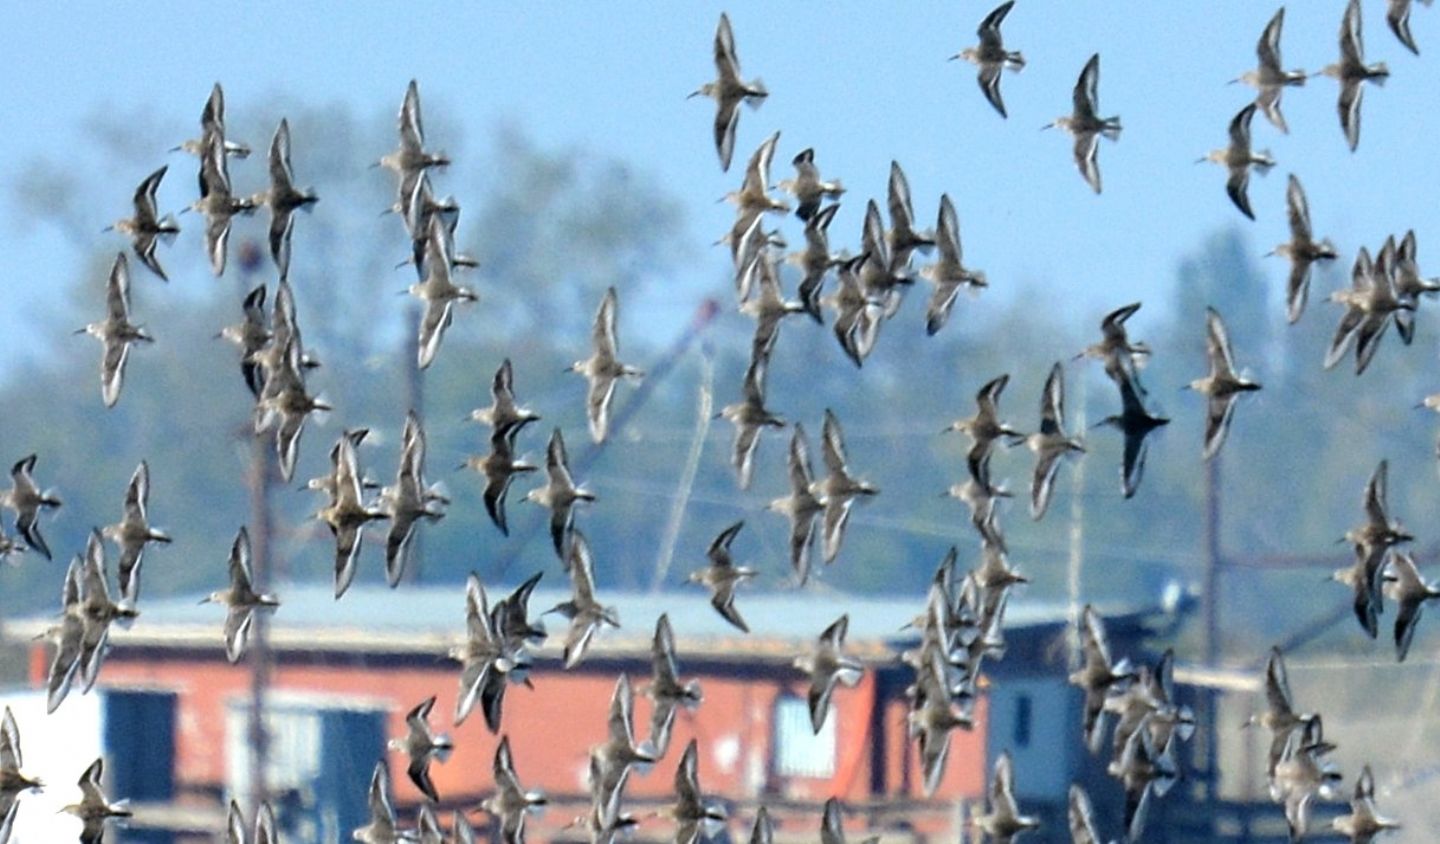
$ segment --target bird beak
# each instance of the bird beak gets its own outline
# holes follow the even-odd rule
[[[86,329],[82,327],[73,331],[72,334],[77,335],[86,333]]]

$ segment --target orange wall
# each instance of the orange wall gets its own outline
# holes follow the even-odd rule
[[[699,740],[699,774],[704,791],[742,799],[768,795],[816,803],[834,794],[855,804],[871,799],[872,711],[878,695],[874,672],[868,672],[857,688],[839,688],[833,697],[838,753],[835,778],[826,780],[790,779],[777,783],[771,772],[772,715],[777,697],[786,691],[804,698],[805,679],[787,670],[756,676],[707,675],[682,665],[685,675],[701,679],[705,700],[695,712],[679,711],[669,753],[649,774],[632,776],[627,794],[641,798],[668,795],[680,752],[692,736]],[[329,661],[280,662],[273,668],[273,690],[355,697],[389,706],[388,737],[404,734],[404,713],[431,694],[438,695],[431,726],[452,736],[457,749],[445,763],[432,763],[431,774],[442,799],[469,801],[489,791],[496,738],[488,732],[477,709],[459,729],[451,725],[459,671],[453,662],[371,665],[339,655]],[[534,690],[513,684],[507,691],[502,728],[509,735],[521,782],[552,794],[584,794],[588,748],[605,738],[608,709],[616,675],[597,671],[561,672],[545,666],[533,673]],[[167,688],[179,691],[177,779],[182,786],[219,786],[224,782],[225,706],[248,695],[250,670],[201,655],[154,658],[116,648],[107,659],[100,685]],[[890,797],[923,797],[917,749],[907,741],[904,697],[883,702],[883,792]],[[953,733],[947,772],[935,798],[975,797],[984,791],[984,732],[979,726],[973,733]],[[403,759],[390,755],[396,802],[408,805],[421,797],[403,773]],[[637,694],[635,717],[637,735],[647,736],[650,703]],[[31,674],[41,683],[49,663],[43,647],[32,651]],[[629,663],[637,693],[648,681],[648,665]],[[984,724],[984,700],[976,708],[977,724]]]

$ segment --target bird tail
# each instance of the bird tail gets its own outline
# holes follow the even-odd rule
[[[761,78],[757,77],[750,85],[751,91],[749,95],[745,99],[746,104],[752,109],[758,109],[764,98],[768,97],[768,92]]]

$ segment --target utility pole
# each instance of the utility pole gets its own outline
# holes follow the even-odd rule
[[[250,674],[250,701],[247,729],[249,755],[249,804],[256,808],[269,798],[267,779],[269,737],[265,722],[266,703],[272,669],[272,659],[268,638],[269,614],[257,611],[253,616],[248,647]],[[250,508],[249,532],[253,584],[257,592],[268,592],[271,576],[271,540],[273,532],[270,492],[275,480],[272,436],[256,436],[247,419],[239,435],[250,440],[250,465],[246,474]],[[247,293],[264,260],[261,249],[253,240],[240,243],[237,264],[242,298]]]
[[[250,804],[257,807],[268,798],[267,772],[269,737],[265,722],[266,703],[272,670],[272,657],[268,640],[269,612],[254,612],[248,647],[250,666],[250,707],[248,729],[250,756]],[[269,590],[271,569],[271,538],[273,530],[270,505],[270,491],[274,477],[271,449],[266,437],[252,437],[250,469],[248,473],[251,511],[250,526],[252,576],[256,591],[263,594]]]
[[[414,411],[423,423],[425,419],[423,408],[424,397],[423,382],[423,373],[419,366],[419,326],[423,316],[423,308],[413,301],[408,310],[408,322],[418,327],[403,346],[409,354],[402,355],[405,377],[406,399],[409,408]],[[420,583],[423,566],[423,531],[415,531],[411,536],[402,580],[408,583]]]
[[[1219,636],[1220,573],[1223,564],[1220,548],[1220,456],[1218,452],[1205,462],[1205,496],[1204,547],[1205,573],[1203,597],[1204,623],[1204,663],[1212,668],[1218,666],[1221,650]],[[1205,721],[1206,799],[1213,804],[1218,795],[1217,734],[1219,696],[1212,689],[1204,704]]]
[[[1074,671],[1083,659],[1079,630],[1081,609],[1079,600],[1084,556],[1084,474],[1087,461],[1079,460],[1073,468],[1068,550],[1067,579],[1067,597],[1069,622],[1066,636],[1067,646],[1067,670]],[[1082,377],[1077,383],[1076,420],[1076,430],[1087,431],[1086,416],[1086,380]]]

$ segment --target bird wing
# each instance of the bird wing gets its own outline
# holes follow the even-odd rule
[[[416,788],[430,800],[438,803],[439,797],[429,773],[430,756],[426,753],[411,758],[407,767],[407,774]]]
[[[1262,89],[1257,95],[1255,102],[1270,122],[1284,134],[1288,134],[1288,126],[1281,109],[1281,103],[1283,88],[1279,87],[1268,87]]]
[[[587,541],[583,533],[575,529],[571,533],[569,561],[569,570],[575,602],[583,606],[595,604],[594,591],[593,557]]]
[[[1410,0],[1389,0],[1387,7],[1386,20],[1391,30],[1402,45],[1418,56],[1419,51],[1410,28],[1410,20],[1411,4]]]
[[[1238,396],[1233,394],[1211,398],[1207,402],[1206,425],[1203,454],[1206,460],[1216,454],[1223,445]]]
[[[963,253],[957,212],[949,195],[946,193],[941,196],[936,229],[936,242],[942,264],[949,263],[957,267],[963,264]]]
[[[1356,334],[1356,373],[1361,374],[1368,366],[1378,349],[1378,345],[1392,321],[1393,313],[1369,313],[1362,322]]]
[[[1253,103],[1246,106],[1236,113],[1229,124],[1228,131],[1231,147],[1248,150],[1251,145],[1251,123],[1256,107]]]
[[[1063,435],[1064,389],[1063,366],[1057,361],[1052,367],[1044,386],[1041,403],[1041,433],[1052,436]],[[1037,479],[1040,474],[1037,467]]]
[[[291,236],[294,220],[293,209],[277,208],[272,206],[268,239],[272,257],[282,278],[287,277],[291,253]]]
[[[766,196],[770,188],[769,173],[780,132],[776,131],[763,142],[754,152],[748,163],[740,191],[742,195]]]
[[[748,626],[734,604],[734,593],[735,581],[728,581],[716,586],[710,603],[722,617],[733,626],[745,633],[750,632]]]
[[[227,260],[228,240],[230,234],[231,220],[230,215],[226,214],[213,215],[207,220],[206,229],[206,243],[213,273],[217,276],[223,275]]]
[[[928,335],[933,335],[943,328],[948,321],[951,312],[960,292],[961,285],[958,280],[943,278],[937,281],[926,308],[926,330]]]
[[[7,705],[4,716],[3,727],[0,731],[0,770],[8,772],[18,772],[23,764],[18,726],[11,711]]]
[[[676,661],[673,629],[666,613],[662,613],[657,621],[651,649],[652,671],[656,686],[671,686],[678,685],[678,669]]]
[[[729,551],[729,547],[738,533],[744,526],[744,520],[740,520],[725,528],[712,542],[707,551],[707,557],[713,567],[722,568],[733,568],[733,563]]]
[[[1254,221],[1255,217],[1248,197],[1249,167],[1231,168],[1226,184],[1227,194],[1237,208],[1247,217]]]
[[[1232,349],[1227,330],[1219,313],[1212,308],[1207,307],[1207,322],[1206,347],[1212,374],[1221,375],[1234,375],[1234,369]]]
[[[809,557],[817,520],[814,511],[796,512],[791,515],[791,528],[789,540],[790,560],[797,577],[798,582],[802,584],[807,580],[810,566]]]
[[[838,555],[843,539],[844,532],[853,502],[849,497],[838,499],[831,497],[824,505],[822,542],[824,561],[831,564]]]
[[[822,729],[830,708],[830,701],[838,680],[838,675],[834,673],[813,676],[807,696],[807,701],[813,732],[818,735]]]
[[[1342,81],[1337,108],[1348,145],[1352,152],[1357,148],[1360,136],[1363,93],[1364,86],[1360,79]]]
[[[228,610],[224,631],[227,659],[232,663],[238,662],[247,649],[249,633],[253,625],[253,607],[247,606],[234,606]]]
[[[1098,109],[1099,54],[1095,53],[1090,57],[1077,80],[1072,96],[1074,115],[1086,122],[1094,122]]]
[[[1359,0],[1350,0],[1343,15],[1339,34],[1339,44],[1343,61],[1348,63],[1363,64],[1363,24]]]
[[[1294,241],[1310,241],[1312,237],[1312,231],[1307,199],[1302,185],[1296,175],[1292,174],[1288,177],[1286,197],[1289,227]]]
[[[1408,654],[1423,607],[1423,600],[1407,599],[1399,601],[1399,608],[1394,628],[1394,634],[1398,661],[1403,662]]]
[[[1096,194],[1102,193],[1102,179],[1098,164],[1098,146],[1099,134],[1092,132],[1082,132],[1075,135],[1073,150],[1074,158],[1078,169],[1084,179]]]
[[[828,470],[832,475],[845,475],[847,461],[844,443],[843,431],[837,416],[828,407],[825,412],[824,421],[822,427],[822,456]]]
[[[419,152],[424,148],[424,134],[417,80],[411,79],[408,85],[398,117],[398,127],[401,146],[408,151]]]
[[[605,358],[614,359],[618,353],[616,335],[617,292],[613,286],[608,288],[597,311],[592,330],[592,343],[597,354]]]
[[[1011,758],[1009,752],[1003,752],[996,761],[990,789],[990,798],[992,806],[992,812],[1013,816],[1018,814],[1018,808],[1013,795],[1013,775]]]
[[[908,179],[897,161],[892,160],[888,183],[887,202],[892,224],[895,228],[907,230],[913,228],[914,215],[912,198]]]
[[[1068,819],[1070,831],[1074,844],[1099,844],[1100,840],[1096,831],[1090,799],[1082,787],[1077,784],[1071,784],[1068,794]]]
[[[446,328],[452,323],[453,300],[448,298],[441,300],[427,300],[419,331],[417,361],[420,368],[425,369],[432,363],[439,349]]]
[[[102,399],[106,407],[113,407],[118,401],[123,385],[125,367],[131,343],[125,339],[106,339],[102,364]]]
[[[1256,50],[1260,66],[1273,71],[1281,70],[1281,62],[1280,41],[1284,19],[1284,7],[1281,7],[1268,22],[1259,39]]]
[[[614,375],[600,374],[591,377],[587,397],[587,420],[590,433],[594,442],[600,443],[607,437],[610,412],[616,381]]]
[[[126,255],[122,252],[117,254],[107,281],[107,309],[110,319],[119,322],[128,322],[129,312],[130,280]]]
[[[290,161],[290,133],[287,119],[282,118],[273,137],[269,153],[269,176],[272,187],[272,198],[293,189],[293,178]]]
[[[728,15],[722,12],[717,27],[714,40],[714,59],[719,79],[722,85],[729,83],[739,84],[739,65],[735,50],[733,33]]]
[[[79,665],[82,648],[83,623],[77,615],[68,613],[61,620],[60,633],[47,675],[47,712],[52,713],[57,709],[68,693],[75,673]]]
[[[1038,455],[1032,479],[1031,490],[1031,516],[1037,520],[1042,518],[1046,511],[1053,492],[1054,479],[1058,471],[1061,453],[1054,450],[1047,450]]]
[[[981,41],[982,47],[1000,47],[1002,43],[1000,29],[1001,24],[1010,11],[1014,4],[1014,0],[1008,0],[986,15],[979,25],[977,33]]]
[[[127,520],[142,523],[146,523],[146,510],[149,492],[149,473],[147,461],[142,461],[135,470],[127,487],[125,499],[125,516]]]
[[[841,807],[838,799],[832,797],[824,804],[821,832],[821,844],[845,844]]]
[[[334,561],[335,565],[335,590],[337,600],[348,589],[356,574],[358,557],[362,542],[362,532],[358,526],[344,526],[335,530],[336,550]]]
[[[808,443],[802,424],[796,421],[790,444],[787,466],[793,494],[807,494],[813,480]]]
[[[1367,519],[1373,524],[1383,526],[1389,523],[1387,499],[1388,481],[1388,460],[1382,460],[1368,481],[1364,492],[1364,507]]]
[[[733,154],[738,124],[739,100],[719,100],[717,104],[717,109],[713,127],[714,140],[719,158],[722,164],[722,170],[728,171]]]
[[[154,226],[159,217],[155,199],[156,192],[168,169],[168,165],[163,165],[143,180],[137,187],[133,197],[133,204],[137,222],[141,224],[141,228]]]
[[[1292,258],[1290,271],[1287,281],[1287,318],[1290,323],[1295,323],[1301,316],[1308,300],[1308,289],[1311,261],[1303,259]]]

